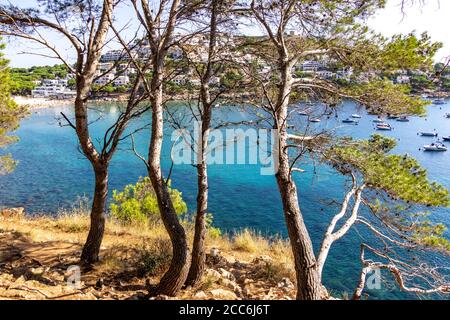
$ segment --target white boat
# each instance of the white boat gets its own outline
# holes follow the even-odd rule
[[[378,119],[374,119],[373,122],[376,123],[384,123],[384,120],[380,118],[376,118]]]
[[[433,104],[437,105],[441,105],[445,104],[445,100],[443,99],[435,99],[433,102]]]
[[[354,118],[358,119],[362,118],[360,115],[356,114],[352,114],[351,117]]]
[[[418,133],[422,136],[429,137],[437,137],[438,135],[438,133],[436,132],[420,132]]]
[[[317,118],[312,118],[308,121],[315,123],[321,122],[321,120]]]
[[[446,118],[450,118],[450,113],[446,113],[445,116]]]
[[[396,120],[396,121],[401,122],[409,122],[410,120],[406,117],[401,117],[397,119]]]
[[[299,111],[298,110],[298,114],[303,116],[307,116],[311,113],[311,109],[309,108],[307,108],[307,109]]]
[[[441,138],[445,141],[450,141],[450,136],[444,136]]]
[[[439,142],[437,142],[429,145],[425,145],[424,148],[425,151],[447,151],[447,147],[443,144]]]
[[[349,118],[342,120],[343,123],[356,124],[360,123],[358,121],[358,120],[353,119]]]
[[[381,123],[377,124],[376,128],[379,130],[391,131],[393,129],[390,124],[386,123]]]

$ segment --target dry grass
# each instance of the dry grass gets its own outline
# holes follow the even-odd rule
[[[134,265],[134,270],[140,275],[146,275],[155,276],[162,273],[167,268],[170,261],[171,251],[170,242],[166,231],[162,223],[124,225],[109,216],[106,223],[105,235],[102,247],[102,263],[98,267],[107,272],[129,271],[130,265]],[[275,281],[285,277],[295,280],[290,246],[288,242],[280,238],[269,239],[254,231],[245,229],[235,233],[233,236],[226,235],[206,237],[208,249],[213,247],[217,248],[223,253],[243,262],[251,262],[258,256],[267,256],[271,258],[271,262],[260,266],[256,271],[260,277]],[[78,245],[80,250],[86,238],[90,222],[88,208],[80,206],[71,210],[60,211],[56,218],[45,216],[39,216],[25,219],[19,217],[0,220],[0,224],[3,229],[17,230],[38,242],[51,240],[68,242]],[[192,243],[193,235],[193,226],[184,222],[190,244]],[[209,285],[206,279],[205,286]]]
[[[251,253],[262,252],[266,252],[270,247],[269,241],[260,234],[255,232],[248,229],[244,229],[236,233],[232,239],[232,249]]]

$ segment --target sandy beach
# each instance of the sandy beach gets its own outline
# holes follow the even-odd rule
[[[71,99],[61,100],[55,99],[41,98],[37,98],[22,96],[13,96],[13,98],[17,104],[18,104],[22,106],[26,106],[31,110],[49,108],[49,107],[73,104],[74,101]]]

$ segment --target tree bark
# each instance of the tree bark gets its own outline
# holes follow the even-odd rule
[[[189,249],[184,228],[179,221],[169,194],[168,187],[163,178],[160,164],[161,160],[161,151],[163,139],[163,115],[162,92],[162,85],[161,76],[156,74],[152,80],[156,86],[152,99],[152,126],[150,146],[148,160],[149,158],[148,168],[149,176],[154,190],[156,194],[162,220],[171,240],[172,248],[172,258],[170,266],[168,270],[163,276],[156,288],[155,294],[162,294],[171,296],[175,296],[184,284],[188,274],[190,261]]]
[[[195,224],[195,230],[191,264],[186,282],[186,285],[194,286],[201,280],[205,267],[206,254],[205,249],[205,239],[207,231],[206,218],[208,207],[208,180],[207,173],[206,152],[209,129],[210,116],[206,121],[202,122],[202,127],[200,140],[201,156],[200,162],[197,166],[198,181],[197,208]]]
[[[288,135],[286,130],[288,113],[289,97],[291,93],[292,85],[291,65],[287,61],[287,54],[281,53],[280,67],[281,75],[281,83],[278,97],[276,115],[276,123],[275,127],[278,131],[279,136],[278,155],[278,170],[276,174],[276,178],[282,201],[284,214],[294,259],[296,273],[297,287],[297,299],[302,300],[319,300],[321,297],[321,284],[319,275],[316,268],[316,260],[311,240],[303,219],[299,205],[296,185],[291,176],[287,142]]]
[[[219,10],[222,4],[221,0],[212,1],[210,24],[209,41],[208,58],[204,74],[201,78],[200,99],[203,107],[201,128],[198,139],[198,156],[197,171],[198,179],[197,184],[198,188],[197,201],[197,207],[194,238],[191,264],[186,284],[193,286],[199,283],[202,277],[205,267],[206,256],[205,243],[205,239],[207,231],[206,218],[208,207],[208,191],[207,160],[207,150],[209,134],[212,116],[212,109],[211,94],[209,85],[213,72],[213,67],[217,42],[217,31]]]
[[[104,233],[105,228],[106,208],[106,204],[108,192],[108,165],[94,165],[95,179],[95,189],[90,218],[90,228],[87,239],[83,248],[81,256],[81,262],[87,264],[98,262],[99,258],[99,254]]]
[[[319,300],[321,297],[321,285],[319,275],[316,269],[316,261],[313,249],[312,243],[302,217],[298,202],[296,186],[294,182],[290,179],[289,167],[281,158],[279,170],[276,176],[277,181],[282,200],[284,215],[294,258],[297,284],[297,299],[302,300]]]

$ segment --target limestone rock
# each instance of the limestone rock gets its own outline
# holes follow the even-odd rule
[[[203,300],[208,298],[207,294],[203,291],[199,291],[194,294],[194,298]]]
[[[280,288],[285,291],[289,291],[294,289],[294,285],[289,278],[283,278],[277,285],[278,288]]]
[[[219,268],[218,271],[223,278],[228,279],[234,281],[235,281],[235,279],[234,275],[230,272],[222,268]]]
[[[232,290],[236,293],[241,293],[242,291],[241,287],[235,282],[231,280],[224,278],[223,277],[220,281],[220,284]]]
[[[221,278],[221,274],[217,271],[213,269],[206,269],[204,274],[205,274],[206,277],[209,277],[217,279]]]
[[[235,300],[237,299],[237,295],[233,292],[228,290],[222,289],[218,288],[220,289],[215,289],[210,291],[210,292],[214,298],[218,299],[227,300]]]

